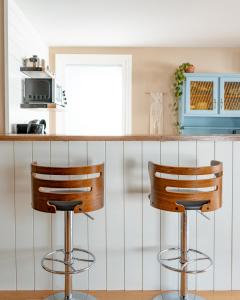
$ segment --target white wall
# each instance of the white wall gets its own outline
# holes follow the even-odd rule
[[[167,247],[177,246],[179,242],[179,213],[160,211],[150,206],[148,197],[150,186],[147,165],[149,160],[168,165],[193,166],[208,165],[211,159],[223,160],[224,169],[223,188],[223,207],[215,212],[208,213],[210,221],[193,211],[189,211],[189,246],[204,252],[214,259],[215,265],[207,273],[189,276],[189,289],[194,290],[240,290],[240,220],[239,216],[240,206],[240,187],[239,183],[240,169],[240,141],[169,141],[165,142],[153,141],[125,141],[89,141],[65,142],[61,141],[45,142],[0,142],[0,188],[1,192],[0,203],[0,271],[0,290],[30,290],[63,289],[64,283],[62,276],[49,274],[41,268],[40,262],[43,255],[52,248],[63,247],[63,213],[49,214],[31,210],[31,191],[30,164],[32,160],[42,164],[59,166],[91,164],[105,162],[105,204],[103,209],[90,214],[96,219],[92,221],[81,214],[74,214],[74,246],[91,250],[96,256],[96,263],[90,271],[73,276],[73,289],[110,290],[162,290],[179,288],[179,274],[160,268],[157,258],[158,251]]]
[[[41,39],[33,26],[26,18],[22,12],[13,0],[8,1],[8,27],[7,46],[8,54],[7,52],[8,64],[8,92],[9,100],[6,111],[6,130],[11,133],[12,124],[21,123],[25,123],[33,119],[38,118],[45,118],[48,124],[48,114],[47,110],[20,109],[20,105],[23,100],[23,80],[26,76],[20,72],[20,66],[22,66],[23,57],[29,57],[35,54],[41,58],[45,58],[48,62],[48,47]]]

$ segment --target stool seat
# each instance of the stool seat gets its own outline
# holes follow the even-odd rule
[[[184,206],[185,210],[201,210],[202,206],[205,204],[209,203],[209,201],[208,200],[190,201],[192,200],[185,201],[177,200],[176,203],[180,205]],[[191,194],[202,193],[204,192],[198,189],[177,189],[171,188],[167,190],[169,191],[167,192],[172,192],[182,194],[180,193]]]
[[[184,206],[185,210],[201,210],[201,209],[203,205],[208,203],[210,201],[204,200],[200,200],[202,201],[176,201],[177,204]],[[150,193],[148,196],[149,200],[151,198]]]
[[[81,204],[81,201],[77,200],[75,201],[49,201],[49,204],[54,205],[56,208],[56,210],[61,211],[73,211],[75,206]]]
[[[73,211],[75,206],[82,204],[80,200],[68,201],[63,201],[53,200],[48,202],[50,203],[48,204],[54,205],[58,211]],[[51,194],[51,192],[55,194],[65,194],[70,193],[74,191],[75,193],[79,193],[79,198],[81,198],[81,192],[83,192],[87,189],[81,188],[83,189],[51,189],[50,192]]]
[[[176,203],[180,205],[183,205],[185,208],[185,210],[201,210],[201,209],[203,205],[208,203],[210,201],[204,200],[200,201],[177,201]]]

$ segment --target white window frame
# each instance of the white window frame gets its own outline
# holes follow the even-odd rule
[[[127,135],[132,133],[132,55],[125,55],[103,54],[56,54],[55,61],[55,71],[57,75],[57,80],[65,87],[65,70],[68,65],[75,65],[77,64],[82,65],[121,66],[122,70],[123,78],[122,76],[123,88],[123,134]]]
[[[5,99],[4,104],[4,110],[5,124],[4,122],[5,129],[5,133],[8,134],[12,131],[11,130],[9,122],[9,69],[8,71],[9,61],[8,42],[9,36],[8,19],[9,19],[8,15],[9,11],[9,0],[4,0],[4,82],[5,80],[4,89],[5,89],[4,94]]]

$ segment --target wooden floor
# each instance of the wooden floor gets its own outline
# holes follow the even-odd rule
[[[119,291],[110,292],[97,291],[89,293],[97,297],[98,300],[151,300],[155,296],[159,294],[159,291],[136,292],[117,292]],[[46,297],[51,294],[49,291],[28,292],[22,291],[24,292],[8,292],[2,291],[0,294],[0,300],[17,300],[15,299],[23,300],[40,300]],[[233,292],[198,292],[197,294],[203,297],[208,300],[240,300],[240,291],[235,291]]]

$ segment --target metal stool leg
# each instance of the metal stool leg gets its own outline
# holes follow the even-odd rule
[[[186,263],[188,259],[187,256],[187,249],[188,251],[187,242],[188,229],[187,218],[187,212],[183,212],[181,215],[181,258],[180,262],[182,266]],[[187,291],[187,276],[186,272],[181,272],[181,280],[180,295],[181,299],[186,299]],[[182,270],[187,271],[187,266]]]
[[[65,273],[66,271],[65,278],[65,300],[71,300],[72,298],[72,274],[67,273],[71,271],[70,264],[71,266],[72,256],[72,231],[73,233],[72,222],[73,212],[71,211],[66,211],[64,214],[65,234],[64,244],[65,258],[65,262],[66,262],[70,263],[65,265]]]
[[[96,298],[90,295],[75,291],[73,293],[72,288],[72,274],[68,274],[73,270],[71,270],[72,258],[72,253],[73,249],[72,245],[73,225],[72,227],[73,212],[71,211],[65,211],[64,214],[64,226],[65,234],[64,243],[64,247],[65,275],[65,289],[64,293],[60,293],[52,295],[46,298],[45,300],[96,300]]]
[[[153,300],[203,300],[205,299],[201,297],[196,295],[190,294],[188,294],[187,277],[187,264],[184,268],[184,264],[188,261],[188,255],[187,257],[188,251],[187,239],[188,233],[187,212],[186,210],[185,212],[181,213],[181,255],[180,262],[184,272],[181,272],[181,276],[180,293],[176,292],[164,293],[160,295],[153,298]]]

